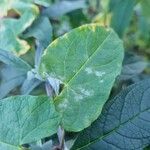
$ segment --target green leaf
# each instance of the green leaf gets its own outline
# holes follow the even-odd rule
[[[0,99],[6,97],[7,95],[8,94],[17,87],[22,84],[26,77],[26,73],[22,72],[19,70],[14,68],[7,65],[4,65],[0,72],[0,76],[1,80],[0,85]]]
[[[145,148],[143,149],[145,150],[150,150],[150,146],[149,146]]]
[[[75,28],[80,26],[84,24],[85,23],[89,22],[89,21],[86,15],[82,9],[78,10],[76,10],[71,12],[66,15],[69,16],[69,23],[70,23],[72,28]]]
[[[11,91],[16,87],[22,84],[25,79],[27,72],[32,69],[30,65],[26,62],[20,58],[15,56],[15,55],[10,52],[0,49],[0,61],[6,64],[1,70],[1,74],[0,91],[0,99],[3,98]]]
[[[45,6],[46,7],[50,6],[50,5],[52,2],[52,0],[30,0],[32,1],[39,5]]]
[[[13,96],[15,97],[11,97],[1,100],[0,103],[0,121],[1,119],[0,128],[0,148],[6,150],[18,150],[20,145],[31,142],[36,141],[44,137],[49,136],[55,133],[56,133],[59,123],[60,118],[58,114],[55,109],[53,102],[48,97],[42,96]]]
[[[24,61],[20,58],[16,56],[10,52],[0,49],[0,61],[1,61],[6,64],[19,70],[22,72],[27,73],[27,71],[31,70],[31,66],[26,62]]]
[[[143,0],[145,1],[141,1],[141,4],[144,17],[145,16],[150,17],[150,9],[149,11],[150,1],[148,0]]]
[[[136,8],[140,10],[137,10],[139,14],[138,19],[138,28],[139,26],[138,31],[139,32],[142,39],[145,43],[149,43],[150,35],[150,30],[149,25],[150,27],[150,8],[149,10],[150,6],[150,1],[148,0],[144,0],[143,2],[142,0],[140,4],[142,5],[140,5]]]
[[[49,76],[56,80],[60,80],[64,86],[60,94],[54,98],[54,102],[57,110],[61,116],[61,124],[65,130],[72,131],[79,131],[89,126],[100,114],[103,106],[109,96],[110,91],[113,85],[114,81],[116,77],[120,72],[122,63],[123,55],[123,46],[121,41],[113,30],[101,27],[97,24],[90,24],[88,25],[84,25],[72,31],[57,39],[53,42],[50,45],[45,51],[42,57],[41,62],[39,69],[39,73],[45,78]]]
[[[147,65],[147,64],[142,57],[139,56],[131,53],[127,53],[125,56],[123,63],[123,66],[121,75],[119,77],[120,80],[127,80],[132,78],[137,75],[138,75],[143,72]]]
[[[26,38],[33,37],[37,39],[44,48],[46,48],[50,43],[52,39],[52,27],[50,23],[48,18],[43,16],[40,16],[40,17],[36,19],[30,27],[24,32],[23,37]]]
[[[0,91],[0,99],[3,98],[15,88],[22,84],[25,79],[27,72],[31,70],[32,68],[29,64],[22,59],[18,57],[11,53],[11,52],[0,49],[0,61],[6,64],[2,70],[1,69],[1,74]],[[30,87],[31,89],[31,86]]]
[[[8,0],[1,0],[0,7],[0,13],[1,11],[0,17],[6,16],[7,14],[7,12],[10,8],[14,0],[9,0],[9,4],[8,5]]]
[[[86,7],[85,0],[79,0],[75,1],[71,1],[73,2],[68,1],[64,1],[58,2],[43,10],[43,14],[51,18],[55,18],[65,15],[65,14],[78,9],[82,9]]]
[[[31,93],[34,89],[42,83],[41,81],[35,78],[28,79],[27,77],[26,81],[25,79],[21,87],[21,94],[23,95],[27,95]]]
[[[49,141],[40,146],[36,145],[35,147],[35,145],[31,146],[31,150],[53,150],[53,144],[52,140]]]
[[[12,9],[19,13],[20,17],[19,19],[13,18],[2,18],[0,22],[1,27],[0,34],[0,48],[3,49],[7,51],[11,51],[18,55],[20,55],[26,53],[29,49],[30,47],[26,41],[19,38],[19,36],[26,28],[30,26],[37,16],[39,12],[39,11],[38,7],[32,4],[32,3],[17,0],[11,1],[9,5],[8,6],[8,2],[4,2],[5,6],[7,3],[8,7],[6,11],[10,9]]]
[[[117,150],[115,149],[122,150],[126,149],[131,150],[131,149],[136,150],[142,150],[142,149],[150,144],[150,101],[149,103],[150,97],[150,78],[147,80],[145,80],[136,84],[132,85],[124,90],[119,94],[112,100],[108,101],[106,105],[103,110],[101,115],[96,122],[92,124],[92,126],[82,132],[79,136],[71,150],[93,150],[97,149],[108,150],[108,149],[113,150]]]
[[[110,0],[110,9],[112,13],[111,27],[118,33],[120,37],[122,37],[125,30],[128,26],[133,13],[133,9],[136,4],[138,0]]]
[[[41,57],[42,54],[44,49],[51,43],[52,39],[52,27],[48,18],[43,16],[39,16],[41,17],[38,17],[28,29],[23,33],[23,37],[26,38],[32,37],[36,38],[36,45],[37,49],[36,47],[35,62],[35,67],[37,67],[39,65]]]

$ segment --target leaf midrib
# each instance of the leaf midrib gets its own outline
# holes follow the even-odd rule
[[[69,83],[79,74],[82,69],[83,67],[84,69],[84,67],[89,61],[97,52],[104,44],[111,35],[113,32],[114,31],[110,31],[110,32],[104,40],[100,45],[88,58],[82,65],[77,72],[73,75],[71,79],[67,81],[69,82],[65,83],[65,85],[63,89],[59,95],[54,98],[54,102],[55,101],[59,98],[59,96],[63,95],[62,94],[65,90],[65,89],[69,87]]]

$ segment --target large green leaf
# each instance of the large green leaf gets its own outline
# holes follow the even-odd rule
[[[12,9],[18,12],[20,16],[20,18],[19,19],[13,18],[2,18],[0,22],[1,27],[0,32],[0,48],[8,51],[12,51],[18,55],[23,54],[28,50],[29,50],[30,47],[26,41],[19,38],[19,36],[26,28],[30,26],[37,16],[39,12],[39,8],[31,3],[17,0],[15,0],[8,2],[8,0],[6,1],[4,1],[5,6],[7,3],[8,7],[5,11],[4,9],[4,14],[8,11],[6,10]],[[9,2],[9,6],[8,4]]]
[[[116,76],[120,73],[122,63],[123,55],[123,48],[121,40],[118,37],[113,30],[101,27],[97,24],[88,24],[90,25],[85,25],[73,30],[51,43],[49,47],[45,51],[42,57],[39,72],[44,78],[49,77],[59,80],[64,84],[64,86],[60,94],[54,98],[54,102],[57,110],[61,116],[61,124],[66,130],[71,131],[79,131],[87,127],[98,117],[101,112],[102,108],[108,97]]]
[[[98,120],[90,127],[82,132],[78,137],[73,147],[72,146],[72,150],[95,150],[99,149],[104,150],[141,150],[145,147],[150,144],[150,79],[148,79],[133,85],[125,89],[112,100],[108,101],[108,102],[104,108],[102,113]]]
[[[1,119],[0,128],[0,149],[7,150],[18,150],[20,145],[27,143],[38,140],[44,137],[49,136],[55,133],[56,133],[60,120],[59,114],[56,111],[53,102],[48,97],[42,96],[37,97],[33,96],[14,96],[16,97],[11,97],[4,99],[0,101],[0,121]]]

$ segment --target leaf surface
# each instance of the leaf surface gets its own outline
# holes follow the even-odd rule
[[[142,150],[142,149],[150,144],[150,102],[149,104],[150,96],[150,79],[139,82],[139,83],[132,85],[124,90],[113,99],[107,102],[106,106],[105,106],[101,115],[96,122],[92,124],[92,126],[82,132],[79,136],[71,150],[95,150],[99,149],[106,150],[110,149],[113,150],[130,149],[135,150]]]
[[[60,120],[59,114],[56,112],[54,106],[53,101],[50,101],[49,97],[43,96],[13,96],[15,97],[11,97],[1,100],[0,103],[0,121],[1,119],[0,128],[0,148],[2,148],[6,150],[18,150],[20,145],[27,143],[28,143],[39,140],[44,137],[49,136],[55,133],[56,133]]]
[[[116,76],[120,73],[122,63],[123,55],[123,46],[121,41],[115,33],[115,32],[110,29],[106,29],[101,27],[97,24],[93,24],[89,25],[85,25],[73,30],[51,43],[49,47],[45,51],[42,57],[41,62],[39,69],[39,73],[45,78],[49,77],[59,80],[64,84],[64,87],[59,95],[55,97],[54,102],[57,110],[60,114],[62,119],[61,124],[65,130],[72,131],[79,131],[87,127],[98,117],[101,112],[102,108],[108,97]]]

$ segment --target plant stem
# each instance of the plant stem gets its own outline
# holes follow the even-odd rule
[[[35,67],[36,69],[39,65],[41,60],[41,58],[44,48],[39,42],[40,41],[36,40],[36,45],[37,49],[36,47],[35,58]]]
[[[65,150],[66,149],[67,150],[67,148],[64,147],[66,147],[65,144],[65,138],[64,140],[65,136],[65,131],[64,130],[60,125],[57,132],[57,133],[59,141],[59,146],[54,147],[53,150]],[[52,97],[54,97],[55,93],[51,85],[47,82],[46,81],[45,85],[47,96]]]
[[[64,150],[64,144],[65,146],[64,142],[65,144],[65,138],[64,140],[65,134],[65,133],[64,129],[60,126],[59,126],[57,134],[58,135],[59,143],[60,150]]]
[[[47,82],[45,84],[46,92],[48,97],[53,97],[54,93],[52,88],[50,84]]]

